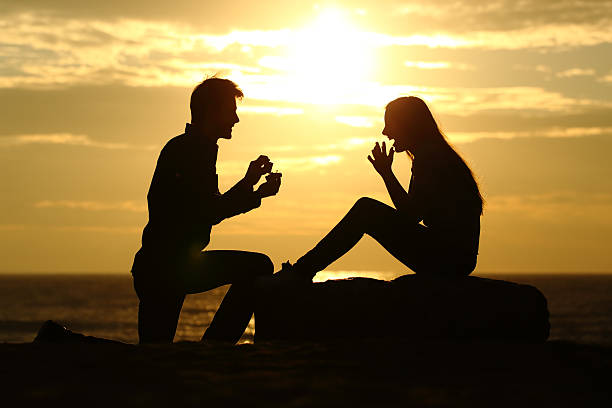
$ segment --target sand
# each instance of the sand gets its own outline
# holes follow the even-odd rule
[[[51,344],[0,344],[0,362],[3,406],[78,406],[82,407],[189,406],[281,406],[286,407],[343,406],[489,407],[563,407],[612,406],[611,376],[612,372],[612,348],[557,342],[533,345],[487,344],[416,344],[366,341],[360,342],[317,344],[263,344],[234,346],[185,343],[162,346],[145,346],[102,344],[55,345]]]

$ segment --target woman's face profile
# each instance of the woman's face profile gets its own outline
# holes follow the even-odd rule
[[[409,130],[407,125],[401,118],[401,116],[389,109],[386,108],[384,118],[384,127],[382,131],[383,135],[387,136],[389,140],[393,140],[394,142],[393,146],[396,152],[402,152],[410,149],[411,143],[409,135]]]

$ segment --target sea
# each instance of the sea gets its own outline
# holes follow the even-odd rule
[[[0,343],[24,343],[32,341],[43,322],[50,319],[61,323],[71,330],[89,335],[131,343],[137,343],[137,318],[138,300],[133,289],[131,275],[125,274],[43,274],[0,275]],[[547,297],[550,314],[551,329],[550,340],[560,340],[580,343],[612,346],[612,274],[475,274],[479,276],[533,285]],[[225,286],[205,293],[187,296],[181,314],[175,341],[199,341],[229,287]],[[363,276],[380,279],[392,279],[398,277],[398,273],[382,272],[343,272],[325,271],[318,274],[316,280],[322,281],[332,278],[344,278],[350,276]],[[240,342],[249,343],[253,341],[254,323],[253,318]]]

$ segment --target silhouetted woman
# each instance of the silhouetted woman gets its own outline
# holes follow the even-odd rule
[[[311,250],[303,256],[293,265],[285,263],[278,275],[308,280],[347,252],[366,234],[370,235],[397,259],[418,274],[454,277],[469,275],[476,267],[483,200],[471,170],[460,156],[449,144],[439,129],[427,105],[418,97],[401,97],[388,104],[384,115],[385,124],[382,134],[395,142],[387,154],[385,143],[377,143],[368,159],[383,179],[395,208],[370,198],[360,198],[338,224]],[[395,151],[400,152],[406,151],[413,162],[411,178],[408,193],[401,185],[391,169]]]

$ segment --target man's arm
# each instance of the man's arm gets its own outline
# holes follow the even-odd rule
[[[262,175],[271,172],[272,164],[267,156],[260,156],[259,158],[251,162],[244,178],[238,182],[224,194],[218,194],[213,201],[211,208],[211,220],[213,224],[217,224],[224,219],[243,213],[247,212],[261,205],[261,199],[270,196],[275,195],[280,187],[280,173],[275,173],[266,177],[267,181],[260,186],[257,191],[253,190],[254,185],[258,183]]]
[[[231,188],[223,194],[217,193],[212,197],[211,204],[207,210],[212,224],[218,224],[223,220],[239,214],[247,212],[261,205],[261,197],[253,190],[253,186],[244,179],[242,179]]]

